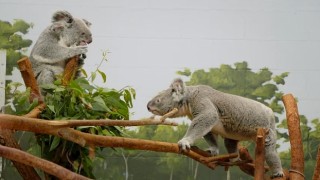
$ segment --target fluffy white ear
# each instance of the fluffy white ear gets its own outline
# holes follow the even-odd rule
[[[178,102],[178,101],[182,100],[185,94],[185,85],[183,81],[181,80],[183,79],[178,78],[174,80],[170,86],[171,90],[172,90],[172,94],[173,100]]]
[[[65,28],[65,24],[62,22],[55,22],[50,26],[50,30],[53,32],[57,33],[57,34],[61,33],[64,29]]]
[[[52,22],[56,22],[61,21],[61,20],[71,24],[73,22],[73,18],[71,14],[67,11],[57,11],[53,14],[52,18]]]

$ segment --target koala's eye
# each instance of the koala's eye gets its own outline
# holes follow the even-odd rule
[[[173,87],[171,90],[171,93],[174,93],[175,91],[175,89]]]
[[[80,34],[83,36],[85,36],[85,33],[83,32]]]
[[[160,103],[160,101],[162,100],[158,99],[157,98],[156,103]]]
[[[67,22],[68,23],[72,23],[73,21],[74,20],[70,18]]]

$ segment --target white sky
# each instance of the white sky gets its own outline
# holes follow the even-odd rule
[[[231,64],[241,61],[247,61],[253,70],[258,70],[263,67],[267,67],[275,74],[290,72],[285,85],[280,89],[285,93],[293,93],[299,100],[299,113],[306,115],[308,119],[319,118],[320,100],[320,1],[316,0],[301,1],[295,0],[264,0],[260,1],[252,0],[200,0],[196,1],[190,0],[111,0],[97,1],[71,0],[67,1],[57,0],[53,1],[33,0],[26,1],[20,0],[0,0],[0,19],[12,22],[13,19],[21,19],[35,24],[26,37],[31,39],[35,42],[42,30],[50,24],[52,13],[57,10],[66,10],[75,16],[84,18],[92,22],[93,43],[89,45],[89,50],[84,68],[89,72],[95,69],[101,58],[101,52],[107,49],[111,52],[108,56],[109,62],[104,64],[101,69],[108,75],[106,86],[118,89],[128,85],[134,87],[138,93],[132,110],[135,114],[131,119],[137,119],[151,115],[146,108],[147,102],[161,90],[167,88],[176,75],[176,70],[182,70],[186,67],[193,69],[217,67],[221,64]]]

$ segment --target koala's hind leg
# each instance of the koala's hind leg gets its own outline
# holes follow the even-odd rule
[[[265,153],[266,161],[268,165],[271,169],[271,173],[272,173],[271,177],[273,178],[278,177],[283,177],[283,172],[282,168],[281,161],[276,150],[276,134],[273,129],[269,129],[269,131],[266,137],[265,142]]]
[[[218,135],[211,132],[207,133],[204,137],[204,138],[209,145],[210,146],[208,150],[206,151],[209,151],[211,155],[215,155],[214,156],[219,154],[219,150],[217,141],[218,137]]]
[[[225,138],[224,140],[224,144],[226,148],[228,153],[234,153],[238,152],[238,142],[240,141],[236,140]]]
[[[47,84],[51,84],[53,83],[55,79],[55,75],[54,72],[53,72],[49,70],[42,70],[36,77],[38,85]]]
[[[240,141],[236,140],[225,138],[224,140],[224,144],[227,150],[227,151],[229,154],[234,153],[238,153],[238,142]],[[240,158],[238,157],[236,158],[230,159],[231,162],[234,162],[239,160]]]

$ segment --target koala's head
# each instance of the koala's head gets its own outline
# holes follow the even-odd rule
[[[88,44],[92,42],[92,36],[91,32],[89,28],[91,24],[91,23],[84,19],[81,19],[73,17],[69,12],[65,11],[58,11],[53,14],[52,18],[52,22],[51,31],[56,32],[54,33],[59,33],[60,39],[65,45],[69,47],[72,46],[84,45]]]
[[[162,91],[156,96],[151,100],[148,102],[147,107],[150,112],[156,115],[163,115],[169,112],[175,108],[180,108],[180,106],[182,106],[184,101],[186,97],[186,88],[184,82],[180,79],[175,79],[172,83],[168,89]]]

